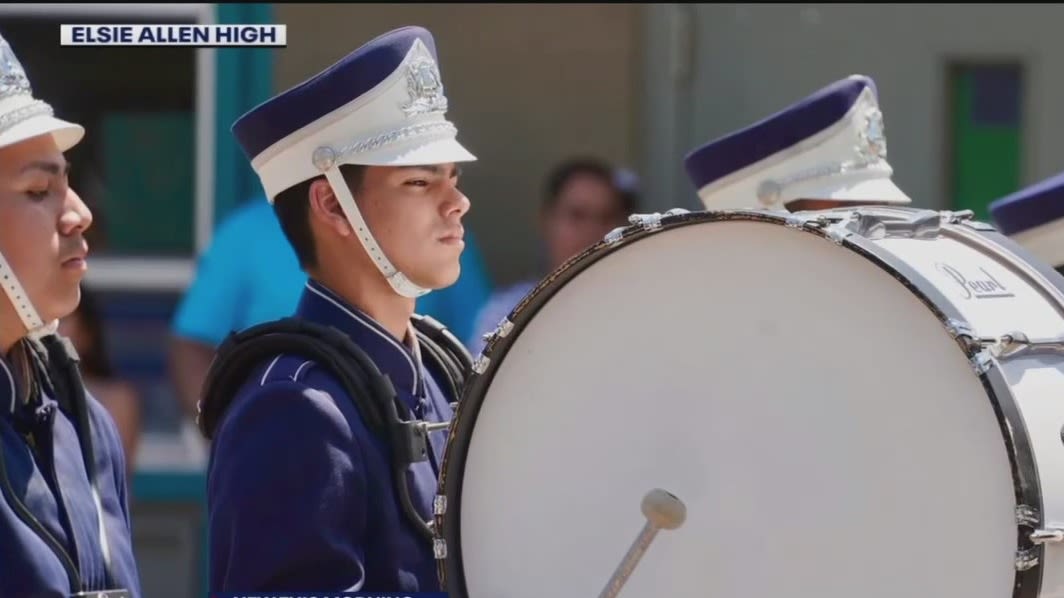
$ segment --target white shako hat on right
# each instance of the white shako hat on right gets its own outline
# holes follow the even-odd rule
[[[883,120],[873,79],[862,75],[854,75],[837,82],[755,124],[699,147],[685,156],[684,167],[705,209],[785,209],[788,203],[801,199],[812,199],[890,204],[909,204],[912,200],[892,182],[893,168],[887,163]]]
[[[1064,271],[1064,172],[1058,174],[992,202],[989,207],[991,217],[1000,232],[1011,238],[1038,258],[1057,269]]]

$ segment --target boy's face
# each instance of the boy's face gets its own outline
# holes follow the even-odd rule
[[[458,189],[459,169],[456,163],[408,167],[371,166],[366,169],[359,191],[354,194],[358,206],[375,239],[392,264],[414,283],[425,288],[439,289],[455,284],[460,274],[460,257],[465,245],[462,219],[470,208],[470,200]]]
[[[92,223],[92,214],[76,193],[69,187],[67,174],[68,164],[51,135],[43,135],[0,149],[0,249],[42,320],[49,321],[63,317],[75,310],[80,299],[80,283],[86,270],[87,245],[83,235]]]

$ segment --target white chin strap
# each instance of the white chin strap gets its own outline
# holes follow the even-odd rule
[[[378,269],[396,293],[406,298],[416,298],[429,293],[431,289],[421,287],[415,284],[394,267],[374,238],[367,224],[361,214],[339,169],[338,165],[332,165],[325,170],[325,175],[340,203],[341,207],[360,242]]]
[[[11,304],[18,314],[30,337],[35,339],[55,333],[58,327],[58,320],[46,323],[41,319],[4,256],[0,252],[0,283]]]

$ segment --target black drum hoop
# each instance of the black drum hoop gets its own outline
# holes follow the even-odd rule
[[[827,227],[847,213],[857,212],[901,219],[918,211],[912,208],[867,206],[798,214],[752,210],[701,211],[647,215],[568,260],[536,285],[502,322],[503,333],[490,335],[455,412],[439,477],[439,493],[435,503],[434,526],[438,574],[442,587],[453,598],[469,598],[461,556],[461,505],[462,483],[470,440],[481,407],[496,372],[513,343],[536,314],[568,282],[610,254],[660,232],[694,224],[735,220],[772,223],[817,236],[857,253],[891,275],[921,301],[957,341],[957,347],[973,365],[973,373],[977,375],[995,412],[1010,465],[1017,508],[1017,565],[1021,554],[1028,558],[1028,567],[1016,570],[1013,598],[1038,598],[1043,574],[1044,547],[1030,542],[1029,533],[1044,524],[1042,492],[1029,435],[1014,396],[999,366],[992,360],[977,369],[974,364],[979,350],[955,327],[966,320],[934,285],[907,263],[877,246],[873,241],[857,233],[833,240]],[[971,213],[959,213],[952,226],[964,226],[1015,255],[1064,293],[1064,276],[1033,258],[1030,254],[986,224],[969,220]]]

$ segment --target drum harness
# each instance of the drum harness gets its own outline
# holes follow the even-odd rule
[[[93,444],[86,391],[78,365],[79,358],[69,339],[54,334],[39,338],[39,344],[30,351],[36,376],[36,393],[42,384],[50,396],[54,397],[60,410],[70,415],[77,435],[84,464],[94,495],[95,507],[99,523],[99,539],[104,557],[106,583],[113,587],[116,581],[111,564],[100,498],[99,481]],[[5,497],[19,519],[26,525],[56,554],[68,576],[72,597],[85,596],[104,598],[121,598],[129,595],[127,590],[115,589],[100,591],[90,590],[81,578],[79,569],[70,554],[17,497],[13,491],[3,458],[0,453],[0,491]],[[56,411],[38,407],[30,418],[18,417],[14,426],[21,435],[32,438],[34,428],[45,425],[50,429]],[[39,354],[42,347],[45,354]]]
[[[335,375],[372,433],[383,439],[390,449],[393,480],[404,514],[417,531],[430,543],[434,539],[433,523],[423,520],[413,505],[404,472],[409,465],[427,460],[430,452],[429,433],[449,426],[449,422],[435,423],[401,418],[399,414],[407,411],[388,376],[382,373],[367,353],[340,330],[298,318],[290,317],[258,325],[229,335],[220,346],[205,379],[197,423],[204,437],[211,440],[231,402],[254,368],[267,359],[282,354],[296,354],[314,361]],[[457,401],[472,366],[472,357],[457,338],[442,324],[428,316],[414,315],[411,320],[420,345],[445,375],[452,397]]]

